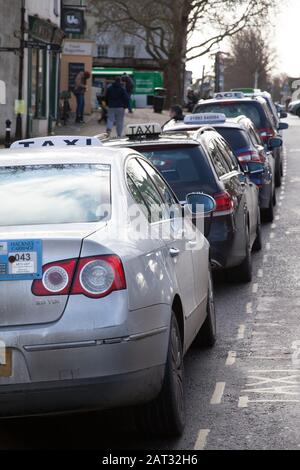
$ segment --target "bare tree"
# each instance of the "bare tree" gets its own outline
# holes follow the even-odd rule
[[[186,61],[194,59],[208,53],[225,38],[234,35],[247,26],[255,24],[265,20],[271,9],[274,8],[275,0],[89,0],[90,10],[98,19],[99,30],[104,32],[115,28],[144,42],[146,50],[164,72],[165,84],[168,90],[168,104],[175,100],[180,100],[183,88],[183,80]],[[190,38],[198,32],[199,40],[191,45]]]
[[[275,60],[275,51],[271,48],[269,39],[263,35],[261,31],[256,28],[247,28],[234,36],[231,40],[231,57],[226,60],[225,75],[225,88],[230,89],[234,87],[247,87],[260,88],[264,90],[270,89],[271,85],[271,75]]]

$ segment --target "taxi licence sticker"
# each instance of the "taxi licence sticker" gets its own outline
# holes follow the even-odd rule
[[[33,280],[42,278],[42,240],[6,240],[4,241],[0,241],[0,281],[15,280]]]

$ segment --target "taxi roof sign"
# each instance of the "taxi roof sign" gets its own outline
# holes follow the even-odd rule
[[[223,123],[226,121],[226,115],[221,113],[197,113],[185,116],[184,121],[185,124],[194,125],[210,124]]]
[[[214,96],[215,99],[241,99],[245,97],[244,93],[242,92],[237,92],[232,91],[228,92],[223,92],[215,93]]]
[[[159,123],[146,123],[144,124],[133,124],[127,125],[126,130],[126,136],[132,139],[133,138],[138,138],[156,136],[160,135],[162,133],[162,129]]]
[[[241,92],[245,94],[249,94],[260,93],[261,91],[260,89],[252,88],[233,88],[229,91],[236,92]]]
[[[104,145],[97,138],[89,136],[50,136],[46,137],[41,137],[29,139],[21,140],[14,142],[10,147],[10,149],[39,148],[60,148],[72,146],[79,147],[94,146],[101,147]]]

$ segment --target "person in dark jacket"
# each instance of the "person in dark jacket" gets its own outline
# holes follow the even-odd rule
[[[129,103],[128,107],[129,113],[133,113],[132,108],[131,97],[133,93],[134,89],[134,83],[131,77],[126,73],[124,73],[121,78],[121,80],[124,84],[125,88],[129,98]]]
[[[117,77],[112,85],[108,87],[105,99],[108,108],[107,121],[107,132],[109,136],[114,125],[116,125],[117,132],[117,136],[121,137],[123,132],[124,122],[125,109],[129,106],[129,98],[127,93],[121,82],[121,78]]]

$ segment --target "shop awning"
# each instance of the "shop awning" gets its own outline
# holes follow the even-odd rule
[[[92,75],[104,76],[107,75],[121,75],[125,73],[126,73],[129,75],[133,75],[134,71],[133,69],[114,68],[96,67],[92,69]]]

